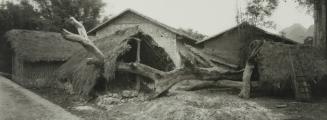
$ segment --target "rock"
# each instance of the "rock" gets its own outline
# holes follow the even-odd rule
[[[107,98],[103,98],[102,101],[103,104],[111,105],[114,104],[119,104],[120,103],[120,99],[116,98],[109,97]]]
[[[125,90],[122,92],[122,97],[125,98],[132,98],[137,96],[137,92]]]
[[[112,96],[112,97],[116,98],[120,98],[121,96],[120,97],[117,93],[113,93]]]
[[[110,92],[107,93],[101,97],[113,97],[113,93],[108,93]]]
[[[111,97],[107,95],[102,96],[98,97],[97,103],[96,104],[101,107],[106,109],[109,110],[115,105],[121,104],[122,102],[121,103],[121,98],[118,97],[121,97],[117,94],[115,95],[112,96],[114,97]]]
[[[79,111],[97,111],[97,109],[93,107],[89,106],[77,106],[75,107],[72,108]]]
[[[120,103],[121,102],[122,103],[126,103],[128,101],[125,99],[121,99]]]

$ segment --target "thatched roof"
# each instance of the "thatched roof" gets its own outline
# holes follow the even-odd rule
[[[293,40],[277,35],[266,31],[253,25],[248,24],[250,23],[244,22],[240,24],[224,31],[222,32],[207,38],[197,42],[196,44],[202,44],[207,42],[208,41],[214,40],[219,37],[223,37],[222,36],[236,30],[245,29],[250,29],[254,31],[259,32],[262,34],[254,34],[257,35],[264,35],[265,38],[269,38],[271,40],[275,42],[282,42],[288,44],[299,44],[299,43]]]
[[[73,84],[73,88],[77,94],[84,95],[89,95],[90,92],[96,84],[96,80],[102,76],[101,73],[104,73],[103,76],[107,80],[113,80],[115,76],[116,67],[116,63],[127,53],[131,50],[133,46],[129,45],[132,40],[131,37],[135,37],[140,39],[143,41],[147,42],[147,45],[151,46],[152,50],[158,54],[163,56],[159,58],[166,59],[163,61],[167,61],[168,57],[167,59],[168,54],[153,41],[151,37],[145,34],[137,27],[131,27],[133,28],[128,28],[124,30],[117,31],[113,34],[103,38],[95,40],[95,44],[104,54],[106,58],[104,68],[104,72],[98,67],[94,65],[87,65],[87,58],[91,58],[93,56],[85,50],[83,48],[58,69],[58,75],[59,79],[64,79],[68,80]],[[171,59],[168,60],[172,63]]]
[[[218,67],[227,69],[232,70],[237,70],[238,68],[238,66],[233,64],[231,64],[222,60],[211,56],[206,54],[207,53],[200,52],[202,51],[197,48],[189,45],[184,45],[184,49],[181,49],[179,52],[181,56],[183,62],[183,64],[185,60],[186,61],[190,62],[193,65],[197,67],[203,67],[207,68],[212,67]]]
[[[20,30],[14,29],[16,30],[11,30],[5,34],[6,38],[10,43],[12,48],[17,56],[26,61],[36,62],[37,61],[64,61],[71,57],[72,56],[74,52],[75,52],[82,47],[81,46],[75,43],[70,42],[63,39],[61,35],[59,33],[51,32],[34,31],[30,30]]]
[[[125,10],[119,14],[106,21],[90,30],[89,32],[88,30],[88,34],[93,34],[98,31],[102,29],[111,23],[115,20],[119,18],[124,15],[129,13],[134,14],[141,17],[150,22],[169,31],[185,38],[191,42],[194,43],[198,40],[178,30],[177,29],[160,22],[152,18],[142,14],[134,10],[130,9],[127,9]]]
[[[314,87],[319,84],[320,81],[327,80],[323,77],[325,77],[327,73],[327,62],[323,55],[322,50],[312,47],[304,45],[294,45],[284,44],[273,42],[265,42],[260,49],[256,59],[257,64],[258,78],[260,82],[260,88],[265,91],[264,94],[273,94],[277,95],[281,94],[284,95],[293,91],[291,86],[294,76],[298,76],[305,77],[305,81],[312,84],[308,86]],[[299,79],[298,77],[294,79]]]

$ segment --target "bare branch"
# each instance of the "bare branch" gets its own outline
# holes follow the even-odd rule
[[[91,53],[97,58],[100,63],[104,63],[105,57],[103,53],[98,48],[88,37],[85,29],[82,23],[78,22],[75,18],[71,17],[70,20],[70,21],[77,29],[79,33],[79,35],[72,33],[64,29],[63,28],[62,35],[65,39],[69,41],[78,43],[82,45],[85,49]],[[93,63],[92,61],[91,63]]]
[[[72,24],[77,28],[79,34],[85,38],[88,38],[86,30],[82,23],[78,21],[73,17],[70,17],[69,19]]]

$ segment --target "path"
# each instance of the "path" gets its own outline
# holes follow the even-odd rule
[[[78,120],[79,118],[66,111],[62,108],[52,103],[22,87],[16,84],[8,79],[1,76],[0,77],[0,120]]]

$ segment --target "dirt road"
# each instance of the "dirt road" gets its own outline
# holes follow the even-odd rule
[[[8,79],[1,76],[0,77],[0,120],[79,120],[79,118],[66,111],[62,108],[50,102],[31,92],[26,89],[19,86]]]

